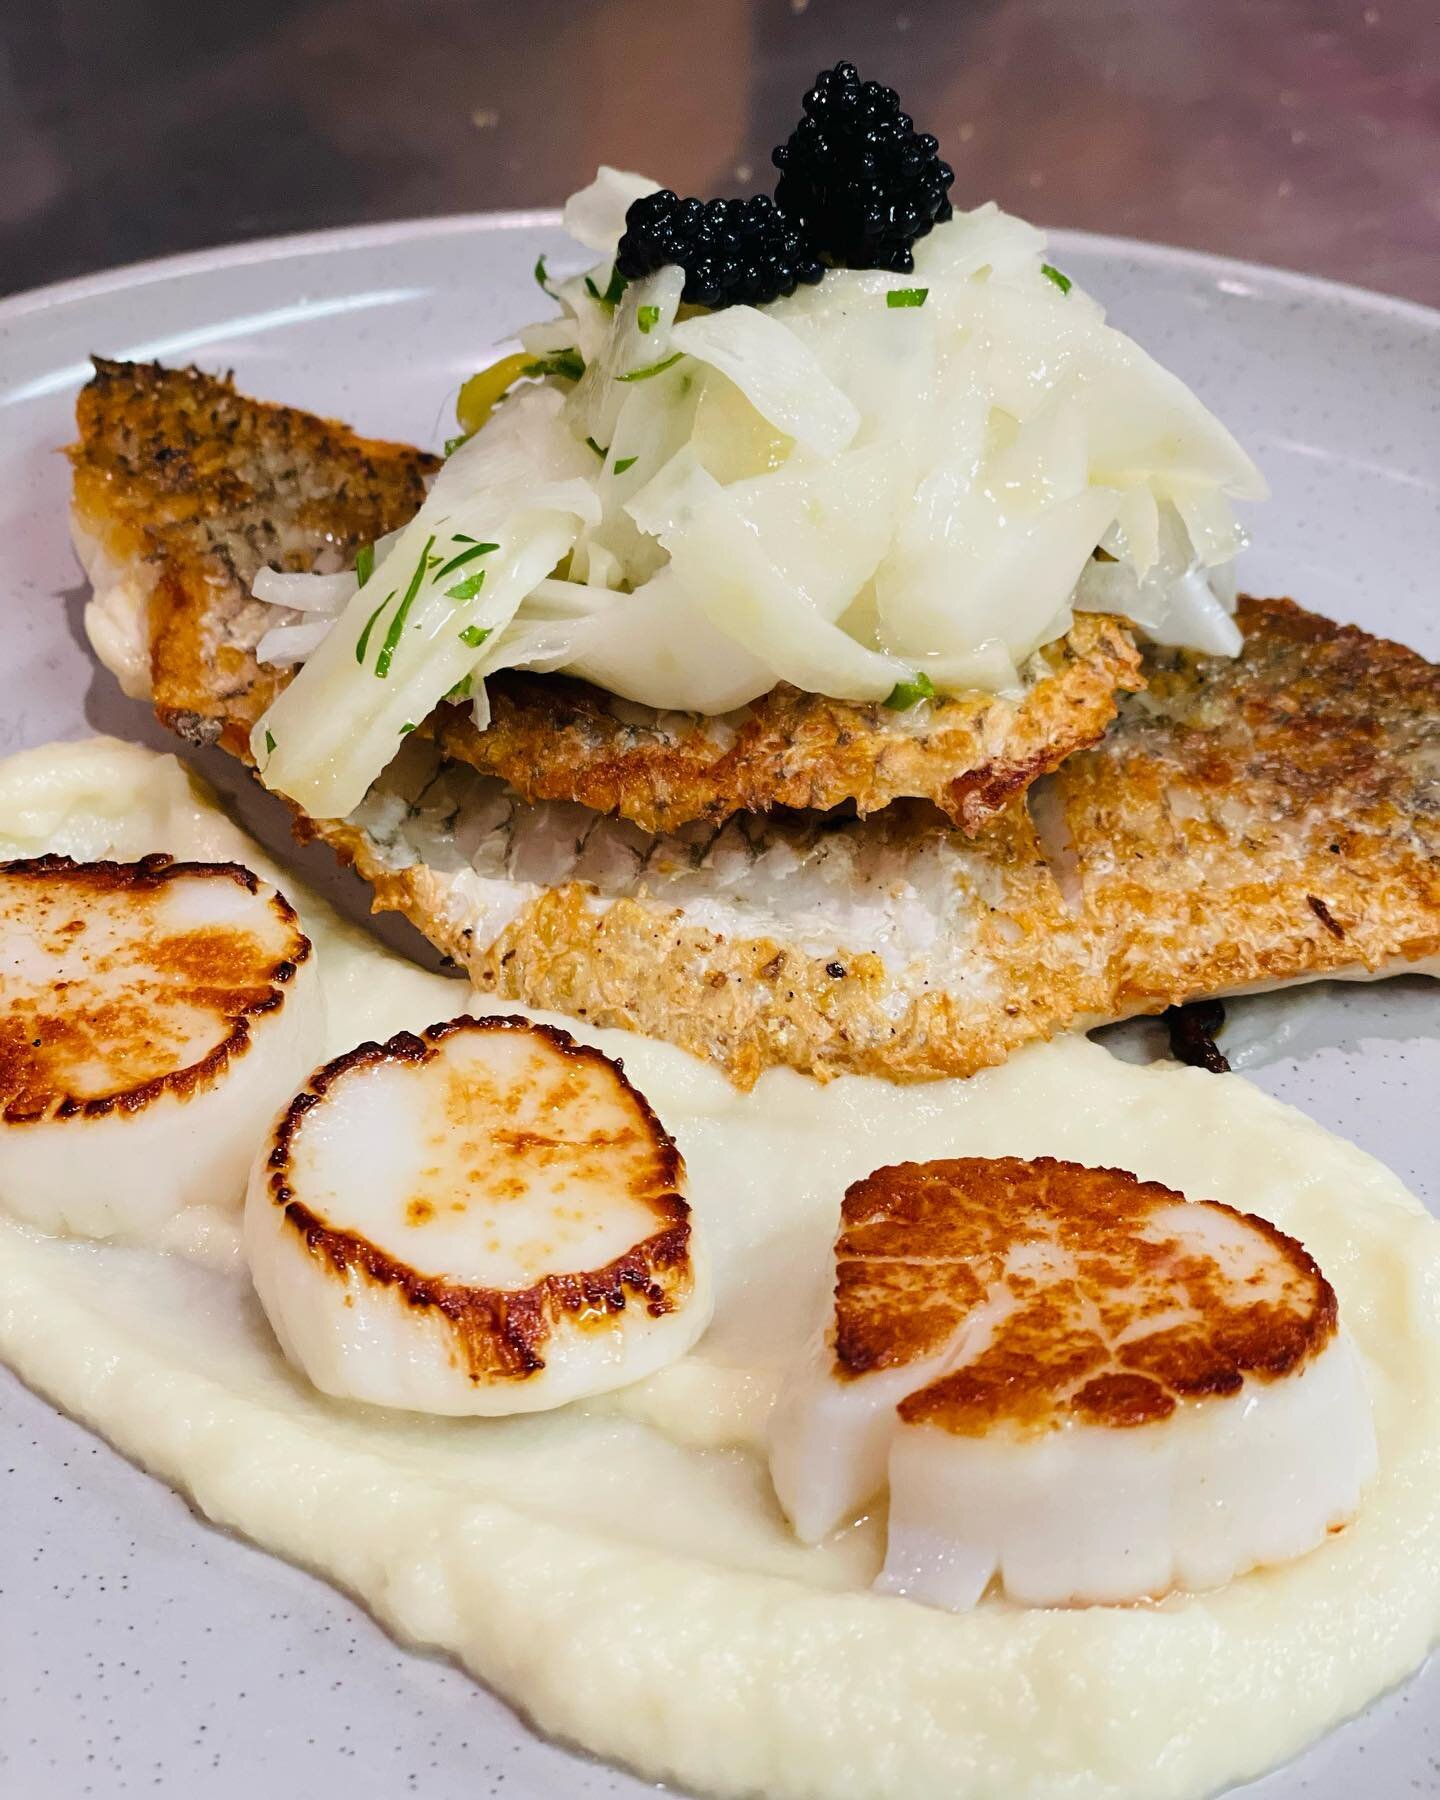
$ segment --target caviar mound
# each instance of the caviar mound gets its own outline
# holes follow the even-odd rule
[[[735,304],[764,304],[794,292],[799,283],[816,284],[824,273],[824,265],[768,196],[760,195],[747,200],[681,198],[666,188],[633,202],[626,215],[626,230],[617,248],[616,269],[628,280],[637,280],[673,263],[686,271],[683,301],[712,308]]]
[[[772,153],[780,175],[776,190],[776,204],[814,249],[842,267],[912,271],[914,242],[953,214],[948,192],[955,173],[939,156],[938,140],[928,133],[917,133],[893,90],[873,81],[861,82],[854,66],[844,61],[819,75],[804,101],[804,117],[786,142]]]

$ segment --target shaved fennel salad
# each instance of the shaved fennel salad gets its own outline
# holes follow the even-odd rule
[[[255,727],[251,746],[264,781],[320,818],[348,814],[409,733],[444,699],[473,705],[478,728],[488,724],[486,677],[507,668],[565,672],[646,707],[714,715],[739,709],[782,682],[835,699],[909,707],[950,693],[1023,689],[1031,655],[1067,631],[1075,608],[1121,613],[1153,639],[1222,655],[1238,651],[1233,560],[1245,540],[1230,503],[1266,495],[1256,465],[1189,389],[1111,325],[1096,302],[1047,261],[1044,234],[991,204],[946,219],[915,244],[913,273],[837,268],[769,304],[702,309],[681,303],[685,272],[672,266],[627,283],[613,267],[628,208],[657,184],[607,167],[564,208],[564,226],[598,261],[586,272],[552,282],[542,261],[536,275],[560,313],[519,333],[521,349],[476,376],[461,393],[462,427],[418,514],[343,574],[259,574],[253,592],[278,610],[258,657],[299,671]]]

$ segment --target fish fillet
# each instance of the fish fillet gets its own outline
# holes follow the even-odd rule
[[[534,803],[416,735],[346,821],[299,820],[374,884],[377,907],[402,911],[488,993],[666,1039],[718,1063],[743,1085],[778,1063],[824,1076],[852,1070],[908,1079],[972,1072],[1041,1037],[1207,996],[1325,975],[1374,976],[1440,958],[1440,671],[1409,650],[1311,615],[1286,600],[1245,600],[1239,615],[1246,647],[1235,661],[1152,652],[1148,690],[1128,697],[1100,745],[1071,756],[972,839],[920,800],[899,800],[866,819],[800,811],[692,822],[661,835],[570,801]],[[413,509],[429,463],[412,451],[363,441],[310,416],[242,401],[227,387],[146,367],[102,364],[80,401],[80,443],[74,448],[76,541],[96,588],[97,650],[124,675],[117,639],[139,640],[155,712],[183,736],[248,758],[247,731],[276,685],[251,654],[266,620],[247,587],[264,560],[304,567],[394,527]]]

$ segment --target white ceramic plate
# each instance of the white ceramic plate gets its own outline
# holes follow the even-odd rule
[[[352,1604],[325,1586],[203,1525],[180,1501],[0,1373],[0,1768],[6,1793],[67,1800],[132,1792],[213,1800],[331,1795],[370,1800],[420,1793],[428,1800],[581,1800],[655,1790],[538,1741],[503,1706],[449,1666],[400,1651]],[[367,432],[437,445],[447,433],[455,389],[498,340],[545,308],[530,275],[540,251],[564,268],[568,250],[552,215],[505,215],[323,234],[190,256],[83,280],[0,304],[0,752],[99,729],[176,748],[91,662],[78,627],[83,584],[67,543],[64,445],[89,352],[233,369],[245,390],[345,418]],[[1274,486],[1244,581],[1440,655],[1440,313],[1294,276],[1125,241],[1057,234],[1053,256],[1106,303],[1115,319],[1193,384],[1257,456]],[[1246,1004],[1232,1020],[1234,1039],[1253,1038],[1254,1079],[1387,1161],[1440,1211],[1434,1108],[1440,1089],[1440,1006],[1433,984],[1413,980]],[[1288,1767],[1245,1791],[1259,1800],[1329,1800],[1435,1792],[1440,1758],[1440,1672],[1433,1668]],[[351,912],[363,913],[366,894],[316,851],[302,861]],[[272,844],[286,839],[278,807],[244,789],[246,821]],[[236,792],[234,767],[217,756],[196,759],[220,787]],[[420,954],[419,940],[394,924],[384,934]],[[1145,1031],[1125,1028],[1132,1052]]]

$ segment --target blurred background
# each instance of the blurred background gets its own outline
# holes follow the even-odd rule
[[[787,133],[815,70],[843,56],[898,89],[920,127],[935,132],[957,170],[957,205],[993,198],[1040,221],[1224,251],[1440,303],[1440,0],[743,0],[212,0],[0,0],[0,290],[14,291],[104,266],[259,235],[430,213],[555,205],[604,159],[705,196],[769,188],[769,148]]]

